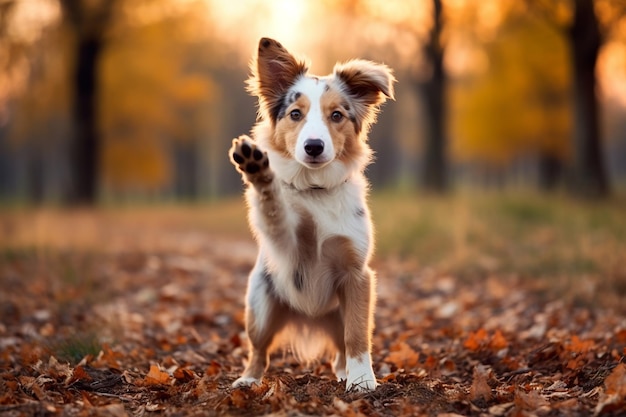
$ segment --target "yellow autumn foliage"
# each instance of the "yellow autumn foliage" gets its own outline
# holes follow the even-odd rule
[[[563,158],[567,157],[570,149],[570,72],[566,44],[561,34],[555,28],[528,15],[508,17],[515,20],[504,25],[493,41],[485,46],[489,62],[487,70],[483,73],[458,83],[451,93],[452,114],[451,127],[455,140],[452,145],[453,156],[461,160],[479,160],[497,165],[507,164],[520,155],[529,154],[548,154]]]
[[[170,151],[173,142],[195,140],[200,134],[197,129],[206,128],[195,122],[214,97],[214,85],[209,74],[198,69],[192,70],[194,62],[194,52],[187,38],[180,35],[190,20],[195,18],[190,11],[181,15],[155,21],[145,25],[129,25],[117,28],[116,34],[107,47],[101,67],[101,88],[102,96],[100,112],[101,128],[103,136],[103,175],[105,183],[113,189],[135,188],[139,187],[158,189],[168,185],[172,178]]]

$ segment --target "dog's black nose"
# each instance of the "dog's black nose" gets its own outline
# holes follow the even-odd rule
[[[310,156],[315,157],[319,156],[323,152],[324,148],[324,142],[320,139],[307,139],[304,144],[304,148],[306,153]]]

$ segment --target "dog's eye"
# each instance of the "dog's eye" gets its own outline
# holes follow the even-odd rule
[[[300,110],[296,109],[290,112],[290,117],[293,121],[297,121],[301,120],[302,116],[302,114]]]
[[[343,119],[343,115],[342,113],[338,111],[334,111],[331,115],[331,120],[334,122],[339,122]]]

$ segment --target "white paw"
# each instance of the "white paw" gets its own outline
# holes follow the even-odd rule
[[[259,379],[252,377],[246,377],[242,376],[233,382],[232,386],[233,388],[248,387],[254,384],[260,385],[260,379]]]
[[[372,375],[371,379],[358,379],[352,382],[348,381],[346,385],[346,391],[367,392],[373,391],[377,389],[378,384]]]
[[[352,390],[362,392],[375,390],[378,385],[372,368],[371,359],[369,353],[365,353],[357,357],[347,357],[347,367],[346,365],[347,373],[346,390],[348,391]]]
[[[345,370],[341,369],[335,371],[335,375],[337,379],[337,381],[347,380],[347,374]]]

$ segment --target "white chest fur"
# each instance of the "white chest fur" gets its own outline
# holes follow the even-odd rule
[[[286,230],[293,231],[288,242],[277,242],[266,229],[268,225],[259,211],[258,196],[252,190],[248,196],[252,210],[250,214],[252,226],[256,229],[261,253],[273,282],[274,290],[281,299],[303,313],[310,316],[319,316],[337,305],[335,294],[337,276],[332,274],[323,255],[322,247],[325,241],[333,237],[342,236],[349,240],[353,249],[366,264],[369,259],[372,236],[371,224],[365,198],[366,182],[360,174],[356,174],[340,185],[330,190],[322,189],[299,190],[286,183],[280,183],[280,194],[285,210],[283,222]],[[305,216],[314,228],[306,230],[314,236],[301,236],[296,232]],[[313,239],[315,245],[305,246],[302,240]]]

